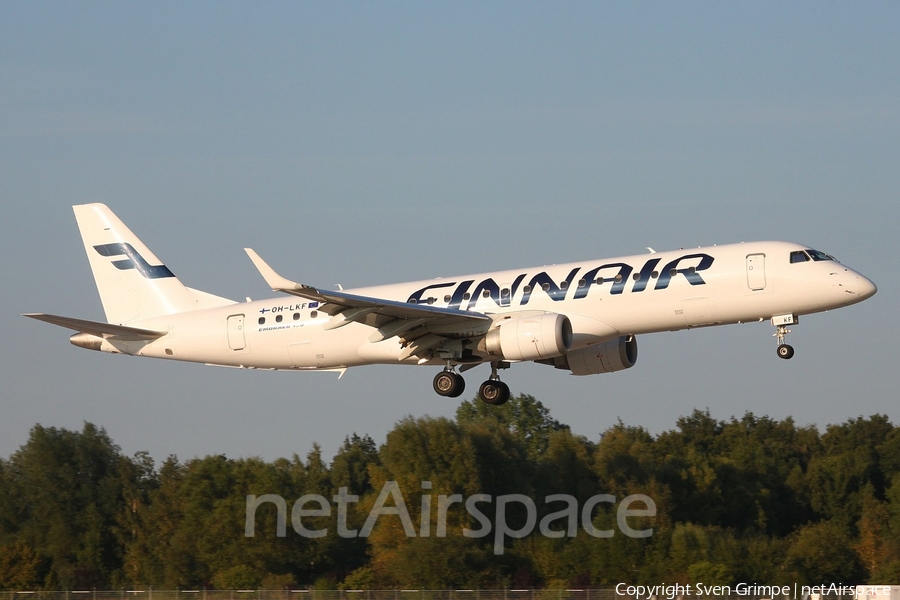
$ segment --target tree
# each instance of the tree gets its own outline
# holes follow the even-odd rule
[[[493,421],[505,428],[526,447],[529,459],[537,460],[547,449],[551,432],[570,428],[551,417],[549,410],[539,401],[530,395],[523,394],[509,398],[507,403],[500,406],[492,406],[477,400],[462,402],[456,412],[457,424],[464,425],[481,421]]]
[[[117,518],[124,507],[122,467],[127,464],[104,430],[86,422],[81,432],[34,426],[26,444],[11,457],[4,470],[8,496],[6,502],[12,504],[17,524],[13,537],[26,545],[14,546],[21,550],[26,547],[41,557],[43,584],[48,587],[77,587],[108,586],[122,567],[122,547],[118,538]]]
[[[892,447],[888,439],[895,430],[885,415],[874,415],[867,419],[860,417],[839,425],[830,425],[822,437],[823,452],[812,461],[809,467],[808,477],[812,508],[823,517],[838,519],[847,527],[859,520],[862,511],[863,489],[869,484],[876,499],[883,500],[889,479],[882,468],[880,448],[884,450]]]
[[[378,448],[372,438],[367,435],[361,437],[355,433],[346,438],[332,461],[330,476],[333,488],[347,487],[352,493],[363,494],[371,491],[370,468],[379,464]]]
[[[809,585],[827,582],[858,582],[863,580],[863,569],[858,557],[850,542],[852,538],[851,532],[843,525],[836,520],[828,520],[802,527],[797,533],[787,555],[787,567],[796,573],[799,583]]]
[[[0,547],[0,590],[30,590],[40,587],[42,582],[42,574],[45,570],[41,557],[23,541],[19,540],[6,546]]]
[[[370,494],[373,490],[371,478],[373,470],[381,464],[376,444],[369,435],[360,436],[355,433],[346,438],[332,461],[329,477],[331,488],[328,498],[333,498],[342,488],[346,488],[348,493],[360,497]],[[365,565],[368,558],[368,549],[367,540],[361,537],[349,538],[335,537],[336,515],[327,522],[331,525],[332,538],[328,546],[335,568],[330,574],[334,580],[342,580]],[[357,511],[350,511],[348,522],[348,529],[360,529],[364,523],[364,517]]]

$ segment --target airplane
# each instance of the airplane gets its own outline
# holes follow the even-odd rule
[[[282,277],[252,249],[244,249],[268,285],[288,297],[238,302],[186,287],[106,205],[97,203],[74,206],[75,216],[108,322],[99,322],[41,313],[22,315],[77,331],[69,340],[76,346],[97,351],[249,369],[346,372],[349,367],[376,364],[432,365],[442,367],[433,380],[433,390],[443,397],[458,397],[465,389],[464,371],[487,362],[492,372],[477,394],[487,404],[501,405],[510,398],[510,390],[497,373],[515,363],[532,361],[581,376],[614,372],[634,367],[637,360],[637,335],[719,325],[769,320],[776,329],[777,356],[790,360],[795,350],[784,339],[799,317],[859,303],[877,292],[874,282],[825,253],[801,244],[777,241],[742,243],[645,254],[336,291],[308,286]]]

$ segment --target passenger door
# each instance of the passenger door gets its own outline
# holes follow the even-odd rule
[[[244,315],[242,314],[229,316],[227,320],[227,333],[229,348],[236,351],[245,349],[244,322]]]
[[[748,286],[751,290],[756,291],[764,290],[767,284],[765,270],[765,254],[751,254],[746,256],[746,269]]]

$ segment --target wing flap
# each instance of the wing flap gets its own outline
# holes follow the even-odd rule
[[[124,340],[147,340],[159,338],[169,333],[164,332],[86,320],[41,313],[28,313],[21,315],[48,323],[101,337],[112,337]]]

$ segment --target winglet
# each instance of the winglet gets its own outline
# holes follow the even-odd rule
[[[301,290],[310,287],[289,280],[281,276],[277,273],[251,248],[244,248],[245,251],[268,285],[275,291]]]

